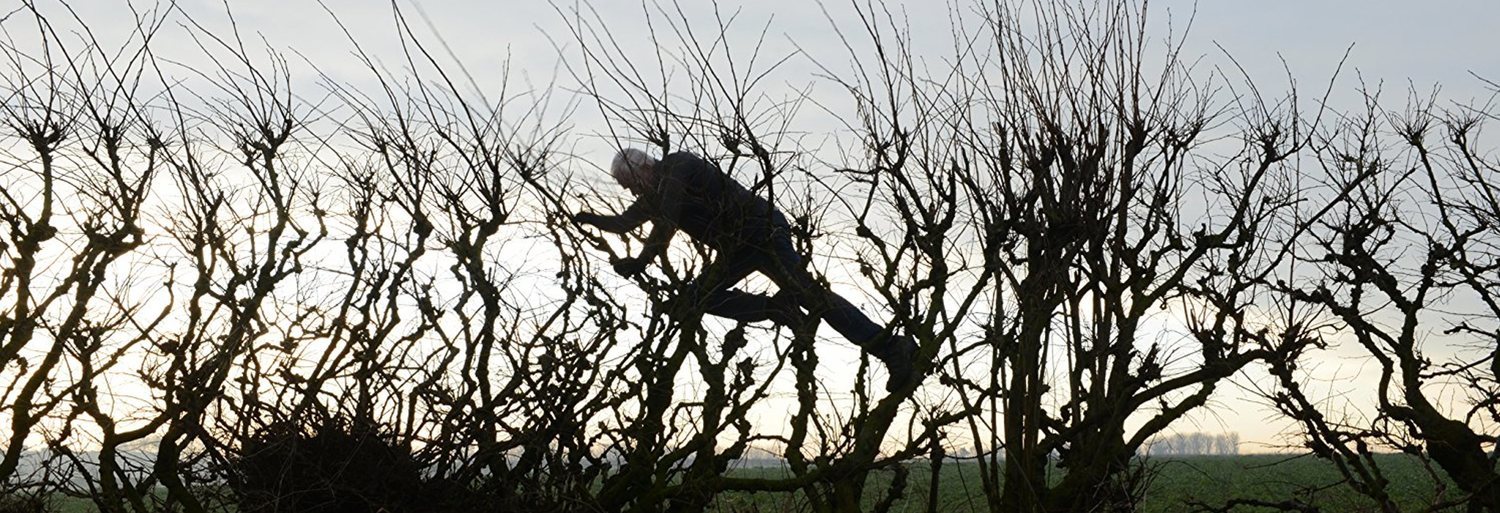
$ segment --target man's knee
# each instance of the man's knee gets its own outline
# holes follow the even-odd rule
[[[768,305],[772,321],[784,325],[792,325],[799,324],[803,321],[802,302],[796,293],[782,287],[770,300]]]

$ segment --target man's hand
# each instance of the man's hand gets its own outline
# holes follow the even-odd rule
[[[645,259],[630,257],[625,257],[613,262],[613,267],[616,272],[625,277],[632,277],[643,272],[648,263]]]

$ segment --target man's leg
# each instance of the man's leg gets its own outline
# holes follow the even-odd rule
[[[767,320],[786,325],[794,322],[796,312],[788,312],[786,307],[767,295],[749,293],[732,287],[755,271],[763,259],[749,251],[742,251],[722,257],[721,264],[712,264],[688,286],[687,299],[702,302],[696,306],[706,313],[743,322],[758,322]]]
[[[820,317],[849,341],[860,346],[885,364],[890,374],[886,390],[893,391],[904,386],[915,377],[912,367],[912,356],[917,347],[910,337],[892,335],[844,297],[823,286],[803,267],[800,256],[796,253],[789,240],[783,239],[776,242],[770,265],[759,269],[773,279],[782,290],[778,295],[790,292],[797,301],[812,314]]]
[[[844,297],[824,287],[803,267],[800,257],[788,241],[778,241],[774,251],[767,256],[768,261],[759,266],[759,270],[771,278],[781,290],[777,295],[791,294],[798,304],[807,309],[810,314],[818,316],[851,342],[864,347],[876,340],[883,329]]]

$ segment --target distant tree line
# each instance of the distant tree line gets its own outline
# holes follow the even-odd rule
[[[1238,455],[1240,451],[1240,437],[1237,432],[1215,433],[1191,432],[1193,433],[1176,433],[1155,439],[1147,444],[1143,453],[1152,456],[1216,455]]]

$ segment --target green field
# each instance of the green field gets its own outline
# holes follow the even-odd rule
[[[1377,511],[1371,502],[1340,483],[1336,472],[1329,463],[1308,457],[1256,455],[1252,456],[1214,456],[1154,458],[1147,461],[1160,470],[1145,497],[1142,512],[1187,512],[1194,501],[1218,507],[1233,498],[1273,501],[1299,500],[1330,512]],[[1391,491],[1403,510],[1421,510],[1434,503],[1438,488],[1415,458],[1394,454],[1377,457],[1382,469],[1392,484]],[[977,466],[972,463],[948,463],[943,466],[939,489],[939,512],[973,512],[988,511],[981,489]],[[710,511],[726,513],[750,513],[793,512],[806,510],[805,501],[797,494],[771,494],[727,493],[720,495]],[[931,468],[924,463],[910,465],[906,496],[895,504],[893,511],[902,512],[926,511]],[[54,510],[63,513],[81,513],[97,511],[91,502],[81,499],[60,499],[53,502]],[[891,472],[876,473],[867,489],[867,509],[883,494],[890,481]],[[785,470],[774,468],[745,468],[730,471],[735,475],[745,477],[774,477],[785,474]],[[1452,500],[1461,493],[1446,482],[1446,499]],[[1277,511],[1269,508],[1240,507],[1236,512]]]
[[[1161,471],[1152,483],[1142,505],[1144,512],[1168,512],[1189,511],[1194,501],[1218,507],[1234,498],[1273,501],[1299,500],[1330,512],[1378,511],[1372,502],[1341,483],[1337,473],[1329,463],[1312,458],[1271,455],[1212,456],[1157,458],[1148,461]],[[1391,486],[1391,492],[1403,510],[1421,510],[1434,503],[1438,488],[1417,459],[1403,455],[1381,455],[1377,459]],[[943,465],[939,487],[938,510],[946,512],[972,512],[987,511],[977,467],[971,463]],[[802,501],[784,494],[722,494],[714,512],[778,512],[803,510]],[[911,467],[906,497],[895,505],[893,512],[926,511],[931,468],[920,463]],[[867,507],[883,494],[891,473],[883,473],[867,488]],[[742,469],[735,471],[743,475],[773,476],[783,471],[776,469]],[[1445,483],[1447,490],[1446,499],[1451,500],[1462,494],[1450,484]],[[1277,511],[1270,508],[1239,507],[1236,512]]]

